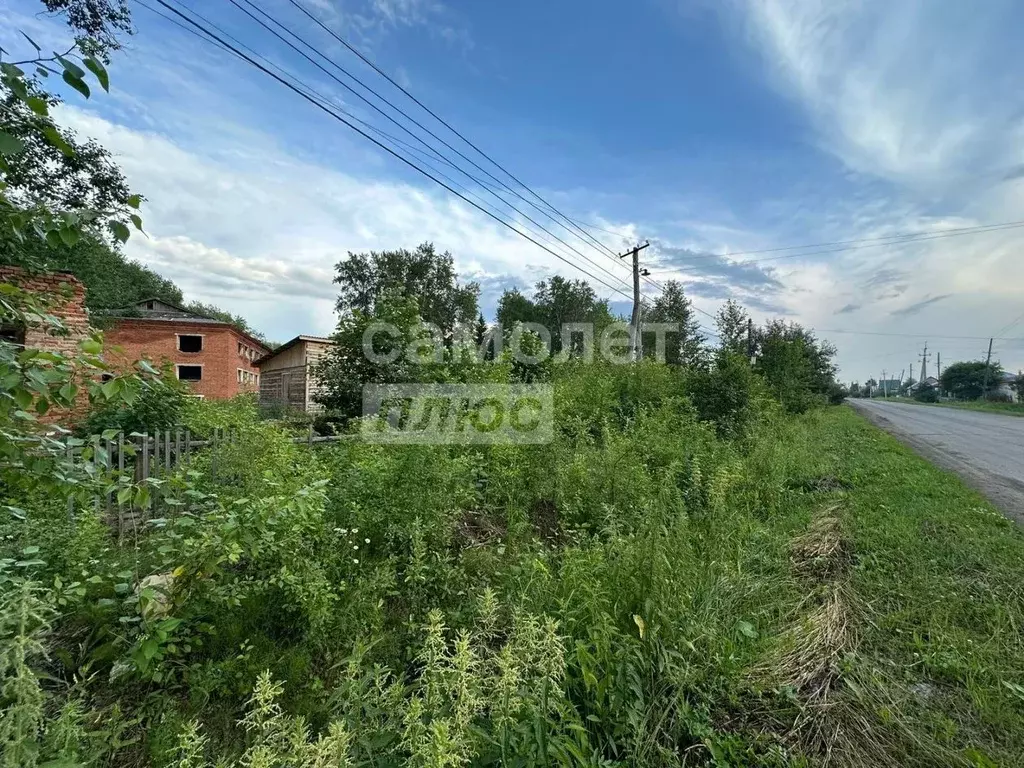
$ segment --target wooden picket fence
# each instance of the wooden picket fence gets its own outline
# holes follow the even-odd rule
[[[143,484],[154,478],[163,479],[202,450],[210,451],[210,470],[216,476],[218,450],[224,446],[237,443],[243,433],[235,428],[214,428],[209,438],[196,438],[187,427],[128,434],[120,432],[110,437],[95,435],[85,439],[84,445],[67,448],[69,459],[91,447],[92,461],[98,469],[119,477],[131,477],[134,484]],[[118,500],[116,489],[92,501],[97,510],[103,508],[109,521],[116,527],[120,536],[130,527],[133,531],[140,522],[139,510]],[[315,435],[311,424],[304,435],[292,436],[291,442],[312,447],[318,444],[358,439],[358,435]],[[150,514],[156,512],[162,499],[158,492],[151,494]],[[73,517],[75,513],[75,498],[68,497],[68,514]],[[151,484],[151,489],[155,489],[157,484]]]

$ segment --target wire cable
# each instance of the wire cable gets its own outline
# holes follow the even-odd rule
[[[268,25],[239,4],[238,0],[227,0],[234,6],[279,40],[285,44],[391,122],[421,143],[449,165],[456,169],[461,173],[465,173],[462,169],[451,163],[433,147],[370,101]],[[247,5],[252,7],[264,17],[351,78],[412,122],[430,133],[430,131],[389,102],[378,93],[350,73],[258,6],[249,0],[241,0]],[[625,280],[620,276],[615,275],[570,244],[553,233],[524,212],[492,190],[488,191],[522,217],[570,250],[597,269],[628,286]]]
[[[378,147],[445,189],[452,194],[553,256],[613,291],[632,300],[630,295],[602,280],[506,221],[463,195],[430,173],[376,139],[329,107],[321,103],[284,78],[267,68],[171,5],[165,0],[153,0],[158,4],[219,43],[243,60],[308,101],[322,111],[350,128]]]
[[[599,247],[607,251],[611,257],[616,256],[612,250],[574,224],[572,219],[561,212],[500,164],[422,102],[407,89],[397,82],[361,52],[324,23],[301,3],[296,0],[288,0],[291,4],[390,83],[421,108],[493,165],[504,173],[550,210],[571,224]],[[504,183],[424,127],[417,123],[432,136],[482,172],[524,201],[536,207]]]
[[[920,242],[946,238],[987,233],[1020,228],[1024,227],[1024,223],[1009,222],[1004,224],[990,225],[990,229],[966,231],[949,231],[900,241],[848,246],[831,249],[798,253],[760,259],[752,259],[730,262],[732,264],[754,264],[780,260],[865,249],[865,248],[909,245]],[[722,259],[732,254],[720,254],[707,253],[703,254],[695,254],[689,259],[704,259],[713,258]],[[681,270],[668,269],[670,270],[659,270],[658,274],[670,273]]]

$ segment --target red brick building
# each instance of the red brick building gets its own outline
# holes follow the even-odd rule
[[[170,364],[179,380],[187,382],[196,395],[213,399],[225,399],[241,393],[259,392],[259,372],[254,363],[270,351],[263,343],[229,323],[193,313],[157,299],[147,299],[121,311],[104,333],[108,360],[129,363],[145,358],[156,365]]]

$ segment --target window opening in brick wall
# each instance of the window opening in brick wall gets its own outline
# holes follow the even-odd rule
[[[0,325],[0,339],[9,343],[23,347],[25,343],[25,328],[23,325],[11,324]]]
[[[178,379],[184,381],[198,381],[202,380],[202,366],[194,365],[178,365],[177,368]]]
[[[202,351],[203,347],[203,337],[200,335],[178,335],[178,345],[179,351],[187,353],[197,353]]]

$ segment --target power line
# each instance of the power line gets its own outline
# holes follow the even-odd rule
[[[893,242],[877,243],[849,246],[817,251],[804,252],[760,259],[754,259],[744,260],[731,263],[742,265],[827,254],[877,247],[906,245],[924,241],[953,237],[994,232],[1024,227],[1024,222],[1018,223],[1011,222],[1006,224],[990,225],[988,229],[970,231],[941,233]],[[690,259],[724,258],[734,254],[721,254],[705,253],[692,255]],[[663,270],[655,273],[671,273],[683,270],[675,269]]]
[[[527,199],[449,143],[334,61],[328,57],[307,41],[279,22],[252,0],[241,0],[312,50],[415,125],[500,185],[510,193],[550,218],[568,231],[572,231],[546,211]],[[519,184],[548,208],[563,218],[567,218],[553,206],[470,142],[450,125],[430,110],[350,44],[328,27],[299,3],[292,1],[293,5],[335,39],[355,54],[421,107]],[[578,227],[574,227],[612,258],[615,252]],[[236,5],[235,0],[228,0]]]
[[[808,248],[816,248],[839,245],[918,237],[922,235],[942,233],[965,232],[1009,225],[1024,225],[1024,220],[1008,222],[985,225],[977,225],[969,227],[942,229],[916,233],[906,233],[867,238],[860,238],[848,240],[816,243],[812,244],[787,246],[756,250],[729,252],[720,255],[730,257],[735,256],[774,252]]]
[[[930,338],[945,339],[968,340],[987,340],[990,338],[1003,341],[1024,341],[1024,338],[1007,338],[980,336],[946,335],[940,335],[929,332],[918,334],[914,334],[883,332],[859,331],[843,329],[813,329],[819,333],[835,333],[846,334],[910,338],[921,339]]]
[[[517,228],[508,222],[469,199],[430,173],[379,141],[333,110],[309,95],[295,85],[253,59],[172,6],[165,0],[154,0],[158,4],[181,18],[228,49],[237,56],[308,101],[319,109],[350,128],[378,147],[434,182],[468,204],[555,257],[613,291],[629,298],[629,295],[602,280],[573,262]]]
[[[237,0],[227,0],[233,5],[271,34],[384,117],[421,143],[443,161],[468,177],[473,178],[458,166],[453,164],[432,146],[382,110],[303,51],[245,8],[241,6]],[[253,8],[262,16],[308,48],[383,102],[449,148],[464,157],[464,156],[431,131],[355,76],[250,0],[241,0],[247,5]],[[615,280],[621,280],[625,286],[627,282],[620,276],[614,274],[556,235],[493,190],[485,186],[491,194],[518,214],[583,259]],[[554,221],[559,224],[550,214],[545,214]]]
[[[307,85],[293,75],[233,36],[215,23],[189,7],[192,14],[260,60],[283,76],[292,79],[306,94],[315,96],[323,102],[330,102],[335,109],[371,131],[427,159],[424,159],[437,174],[460,190],[488,207],[492,212],[496,210],[472,192],[437,168],[434,164],[432,156],[363,120],[331,100],[315,89]],[[141,6],[204,41],[213,45],[222,51],[231,54],[230,50],[212,39],[181,23],[175,19],[148,5],[141,0],[136,0]],[[597,264],[593,264],[614,279],[621,280],[624,286],[625,281]],[[458,170],[458,166],[448,163],[447,164]],[[565,242],[552,235],[558,242]],[[534,235],[536,231],[530,230]],[[443,160],[443,156],[438,156]]]
[[[484,158],[518,184],[546,207],[568,222],[573,223],[575,221],[564,214],[500,164],[422,102],[407,89],[397,82],[361,52],[324,23],[301,3],[296,0],[289,0],[290,3],[395,87]],[[498,179],[425,128],[436,139],[497,182],[524,201],[528,202],[506,184]],[[611,258],[615,258],[615,253],[583,230],[578,226],[574,226],[590,240],[608,253]]]
[[[1011,329],[1019,323],[1024,320],[1024,313],[1018,317],[995,333],[994,337],[998,338],[1001,334]]]

